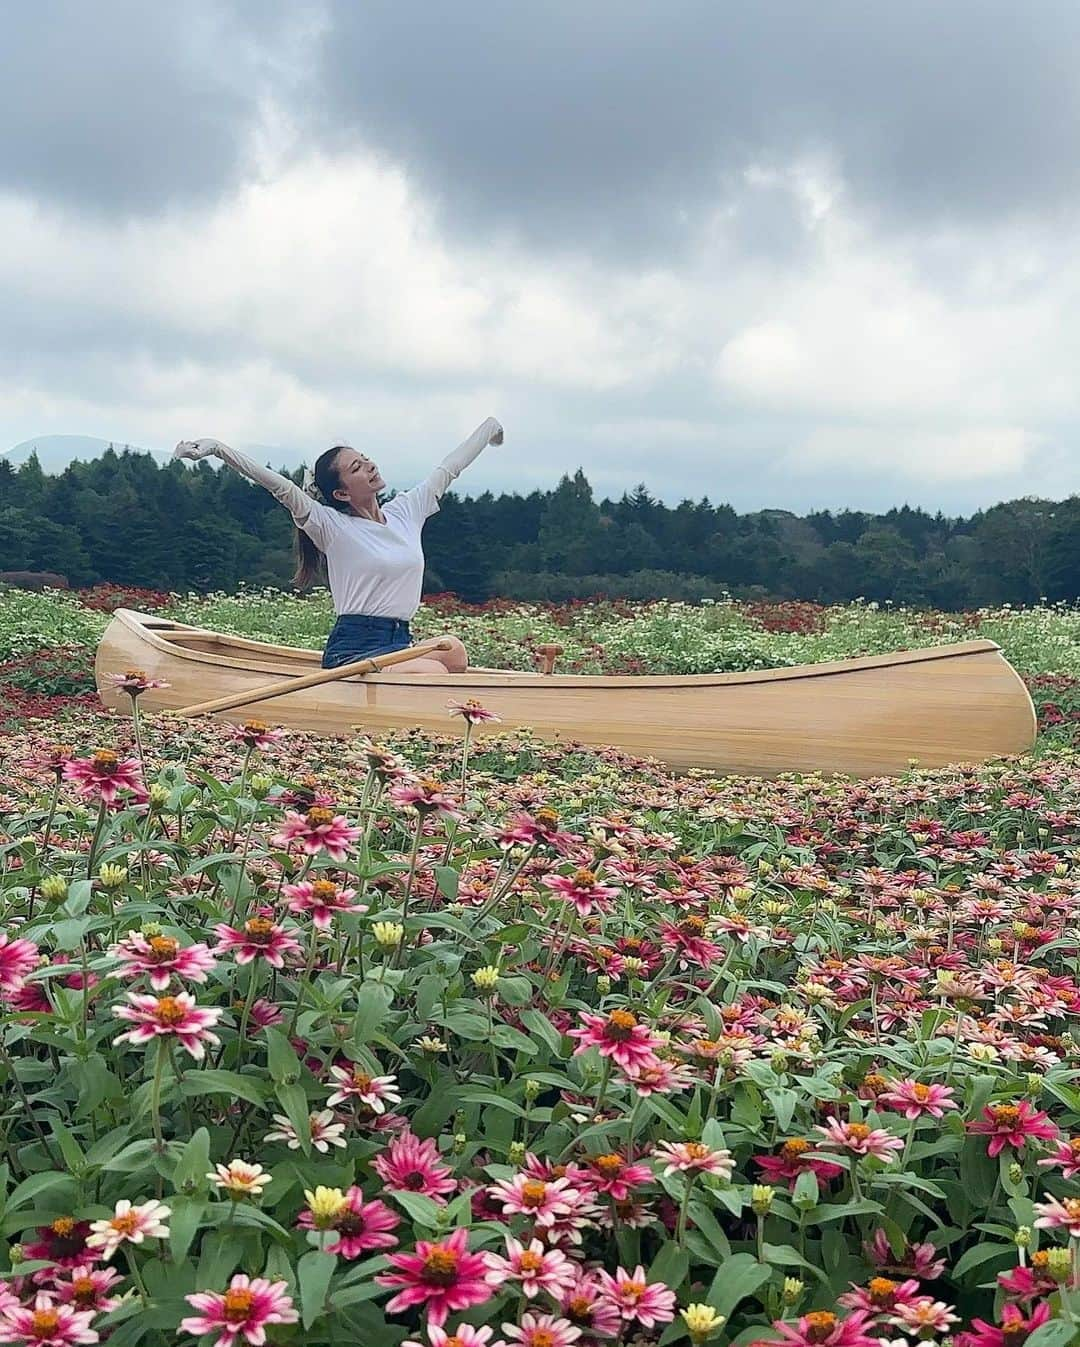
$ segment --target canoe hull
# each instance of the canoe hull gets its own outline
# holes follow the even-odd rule
[[[992,642],[970,642],[956,646],[749,674],[618,678],[478,672],[440,677],[388,673],[334,682],[227,712],[223,718],[239,723],[252,717],[320,734],[380,733],[403,726],[445,733],[450,727],[446,702],[474,697],[502,719],[498,729],[529,727],[544,739],[614,747],[637,756],[657,758],[676,770],[700,768],[723,774],[773,776],[789,772],[834,772],[863,777],[898,774],[914,760],[925,767],[978,762],[1027,750],[1035,737],[1035,713],[1026,687]],[[96,668],[102,702],[121,711],[129,710],[129,698],[108,688],[106,674],[137,668],[172,685],[142,694],[142,708],[169,711],[317,669],[318,654],[236,640],[120,610],[99,645]]]

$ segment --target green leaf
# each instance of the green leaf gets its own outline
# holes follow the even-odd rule
[[[471,1089],[463,1092],[460,1097],[463,1103],[475,1103],[496,1108],[522,1118],[526,1116],[526,1110],[514,1101],[494,1091],[479,1089]]]
[[[182,1091],[187,1097],[218,1094],[230,1095],[260,1107],[264,1102],[264,1094],[259,1078],[233,1071],[209,1068],[188,1073],[181,1084]]]
[[[33,1174],[17,1185],[6,1203],[6,1210],[15,1211],[30,1204],[43,1193],[63,1185],[74,1187],[74,1181],[69,1174],[54,1172]]]
[[[958,1279],[970,1270],[994,1259],[1005,1257],[1015,1262],[1016,1253],[1015,1246],[1000,1244],[989,1244],[979,1243],[968,1249],[958,1260],[952,1270],[951,1276]]]
[[[204,1202],[200,1199],[194,1199],[181,1195],[170,1200],[169,1236],[171,1254],[174,1262],[181,1262],[187,1255],[203,1217],[204,1211]]]
[[[381,981],[369,980],[361,984],[356,995],[357,1007],[354,1018],[352,1038],[355,1043],[361,1046],[367,1044],[385,1017],[393,998],[393,990]]]
[[[426,1195],[403,1191],[395,1191],[389,1194],[408,1214],[415,1223],[433,1230],[438,1227],[443,1209]]]
[[[434,867],[433,871],[439,891],[444,896],[451,902],[455,902],[458,896],[460,877],[458,871],[452,867],[439,865]]]
[[[820,1191],[817,1177],[811,1169],[804,1169],[797,1177],[793,1195],[794,1204],[798,1207],[803,1203],[817,1205],[820,1201]]]
[[[729,1259],[717,1272],[707,1298],[708,1303],[729,1321],[733,1311],[743,1299],[752,1294],[770,1278],[771,1270],[761,1264],[749,1253],[738,1253]]]
[[[302,1255],[297,1266],[297,1278],[300,1294],[303,1328],[308,1330],[325,1310],[327,1293],[337,1261],[336,1256],[315,1250]]]
[[[769,1088],[765,1090],[765,1095],[771,1104],[780,1130],[785,1132],[790,1128],[795,1109],[799,1101],[799,1097],[795,1091],[784,1088]]]
[[[563,1036],[543,1013],[535,1008],[526,1008],[520,1014],[520,1020],[527,1030],[545,1043],[553,1055],[561,1056],[563,1049]]]
[[[272,1080],[278,1084],[293,1084],[299,1081],[301,1074],[301,1064],[297,1055],[287,1037],[278,1030],[271,1027],[264,1030],[268,1052],[268,1069]]]
[[[207,1128],[199,1128],[192,1136],[185,1146],[173,1176],[173,1183],[178,1192],[190,1192],[201,1190],[206,1183],[210,1164],[210,1137]]]
[[[63,1123],[54,1118],[51,1122],[52,1131],[60,1147],[64,1159],[70,1170],[78,1172],[84,1168],[86,1162],[85,1156],[75,1137]]]
[[[652,1282],[662,1282],[673,1290],[677,1290],[685,1280],[689,1270],[690,1262],[688,1252],[673,1241],[668,1241],[661,1248],[649,1269],[648,1280]]]
[[[243,1254],[243,1246],[235,1231],[224,1230],[211,1232],[202,1242],[200,1258],[196,1273],[196,1289],[201,1290],[219,1291],[239,1262]]]
[[[1026,1340],[1024,1347],[1065,1347],[1074,1342],[1078,1331],[1075,1325],[1064,1320],[1056,1319],[1040,1325]]]
[[[881,1205],[866,1199],[822,1207],[806,1216],[806,1224],[823,1224],[850,1216],[867,1215],[877,1215],[882,1211]]]
[[[763,1256],[767,1263],[783,1267],[797,1267],[807,1270],[824,1283],[828,1285],[828,1277],[822,1270],[809,1262],[793,1247],[789,1245],[775,1245],[765,1242],[763,1246]]]

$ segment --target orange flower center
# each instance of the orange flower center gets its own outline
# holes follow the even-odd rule
[[[67,1217],[61,1217],[52,1223],[51,1228],[52,1232],[62,1237],[70,1236],[74,1231],[76,1222],[71,1218]]]
[[[530,1272],[535,1272],[540,1270],[543,1265],[543,1256],[532,1251],[525,1251],[520,1258],[520,1266],[523,1271]]]
[[[372,1077],[365,1073],[357,1071],[353,1073],[352,1082],[353,1086],[360,1092],[366,1092],[372,1086]]]
[[[44,1339],[51,1336],[56,1330],[59,1324],[59,1314],[57,1310],[49,1308],[35,1311],[32,1316],[31,1325],[31,1330],[34,1336],[40,1339]]]
[[[681,933],[687,936],[698,936],[705,930],[705,923],[704,919],[698,916],[691,915],[685,918],[680,924],[679,929]]]
[[[334,818],[334,814],[332,810],[319,806],[313,806],[307,810],[307,820],[312,826],[317,827],[331,824]]]
[[[1020,1347],[1027,1339],[1030,1333],[1030,1327],[1028,1323],[1022,1320],[1012,1320],[1002,1325],[1001,1330],[1004,1344],[1008,1347]]]
[[[96,1290],[93,1280],[88,1277],[81,1277],[73,1280],[72,1284],[72,1292],[74,1300],[81,1305],[89,1305],[94,1303],[96,1299]]]
[[[684,1150],[688,1159],[697,1160],[703,1159],[709,1155],[709,1148],[698,1142],[686,1143]]]
[[[246,921],[244,929],[251,943],[262,944],[267,944],[274,930],[274,924],[266,918],[253,918]]]
[[[915,1098],[921,1102],[928,1100],[930,1096],[930,1087],[923,1083],[915,1083],[912,1087],[912,1093]]]
[[[864,1141],[869,1137],[871,1130],[866,1124],[858,1123],[849,1124],[848,1133],[853,1140]]]
[[[532,1180],[527,1182],[522,1186],[521,1197],[523,1204],[527,1207],[536,1208],[542,1204],[546,1196],[547,1184],[541,1181]]]
[[[167,996],[158,999],[155,1009],[155,1016],[161,1022],[167,1025],[175,1025],[181,1023],[188,1013],[183,1004],[173,997]]]
[[[576,887],[587,888],[595,885],[597,881],[597,877],[594,871],[586,868],[581,868],[574,872],[573,881]]]
[[[156,962],[163,962],[174,958],[180,947],[179,942],[173,938],[162,936],[154,936],[147,942],[150,948],[152,960]]]
[[[806,1335],[808,1341],[817,1344],[825,1342],[836,1328],[838,1322],[836,1315],[826,1311],[814,1311],[805,1316],[807,1328]]]
[[[546,828],[552,829],[559,823],[559,815],[555,810],[548,808],[542,808],[537,810],[534,816],[536,822]]]
[[[596,1157],[594,1161],[595,1166],[605,1178],[616,1178],[623,1168],[623,1160],[616,1154],[604,1154]]]
[[[1016,1106],[1008,1105],[992,1106],[991,1111],[995,1122],[998,1126],[1008,1128],[1015,1127],[1020,1117],[1020,1111]]]
[[[255,719],[244,722],[243,727],[243,733],[254,736],[260,735],[266,732],[268,727],[266,723]]]
[[[863,1080],[864,1087],[872,1092],[877,1093],[887,1088],[888,1083],[884,1077],[879,1074],[871,1073],[865,1076]]]
[[[1039,1270],[1045,1270],[1049,1264],[1049,1255],[1047,1250],[1041,1250],[1031,1254],[1031,1264],[1034,1269]]]
[[[225,1320],[231,1323],[239,1323],[248,1318],[254,1303],[254,1295],[250,1290],[239,1288],[226,1290],[224,1297],[223,1306]]]
[[[118,755],[110,750],[99,750],[92,756],[92,765],[99,775],[111,775],[116,771],[119,761]]]
[[[530,1347],[556,1347],[557,1340],[552,1330],[543,1327],[533,1329],[530,1341]]]
[[[1068,1198],[1063,1200],[1063,1205],[1072,1220],[1080,1219],[1080,1199],[1076,1198]]]
[[[120,1234],[128,1236],[132,1235],[138,1229],[138,1218],[135,1212],[129,1212],[116,1216],[109,1222],[112,1228]]]
[[[317,880],[312,885],[312,896],[317,902],[325,903],[334,899],[337,893],[337,888],[335,884],[329,881],[323,880]]]
[[[804,1154],[811,1149],[811,1143],[805,1139],[797,1138],[786,1141],[781,1148],[781,1158],[790,1163],[800,1160]]]
[[[425,1258],[423,1265],[423,1277],[428,1283],[441,1286],[450,1286],[456,1281],[458,1269],[458,1256],[454,1250],[441,1246],[435,1246]]]
[[[567,1303],[564,1308],[565,1313],[573,1323],[583,1323],[591,1326],[592,1318],[592,1303],[586,1296],[574,1296]]]
[[[606,1030],[606,1036],[609,1040],[617,1042],[628,1040],[632,1035],[632,1031],[637,1025],[636,1017],[630,1012],[623,1010],[615,1010],[609,1015]]]
[[[629,1281],[623,1283],[619,1289],[620,1298],[636,1303],[645,1294],[647,1287],[645,1283],[636,1281]]]
[[[1068,1145],[1070,1150],[1075,1157],[1080,1157],[1080,1137],[1074,1137],[1069,1140]]]
[[[868,1284],[869,1298],[874,1306],[880,1308],[892,1308],[898,1284],[886,1278],[874,1277]]]

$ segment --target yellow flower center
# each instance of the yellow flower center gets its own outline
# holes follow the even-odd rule
[[[606,1030],[606,1035],[610,1041],[627,1041],[632,1035],[632,1031],[637,1025],[636,1017],[630,1012],[623,1010],[615,1010],[609,1015]]]
[[[546,1196],[547,1184],[541,1181],[531,1180],[522,1185],[521,1196],[522,1203],[527,1207],[536,1208],[542,1204]]]
[[[550,829],[555,828],[559,821],[559,815],[555,810],[548,808],[542,808],[537,810],[534,816],[536,822],[543,827]]]
[[[801,1159],[803,1155],[811,1149],[811,1143],[805,1139],[797,1138],[786,1141],[781,1148],[781,1157],[788,1163],[796,1162]]]
[[[880,1308],[893,1308],[897,1283],[883,1277],[874,1277],[868,1284],[869,1298],[874,1306]]]
[[[912,1093],[915,1098],[921,1102],[927,1101],[930,1096],[930,1087],[923,1083],[915,1083],[912,1088]]]
[[[266,723],[256,719],[252,719],[243,723],[243,732],[248,735],[254,736],[264,734],[268,727]]]
[[[528,1272],[535,1272],[540,1270],[543,1265],[543,1256],[532,1251],[525,1251],[520,1258],[520,1266],[523,1271]]]
[[[96,1299],[96,1292],[93,1280],[88,1277],[80,1277],[73,1280],[72,1284],[72,1292],[74,1300],[79,1304],[84,1306],[93,1304]]]
[[[1069,1139],[1068,1146],[1074,1157],[1080,1158],[1080,1136]]]
[[[596,1157],[594,1162],[595,1166],[605,1178],[616,1178],[623,1168],[623,1160],[616,1154],[604,1154]]]
[[[99,750],[92,756],[92,765],[99,775],[111,775],[116,771],[119,761],[118,755],[110,750]]]
[[[698,1142],[686,1143],[684,1150],[687,1158],[694,1160],[700,1160],[706,1158],[709,1154],[709,1148]]]
[[[356,1090],[362,1093],[370,1089],[372,1082],[372,1077],[364,1072],[356,1071],[352,1077],[352,1084]]]
[[[865,1124],[859,1123],[851,1123],[848,1128],[848,1133],[851,1139],[861,1141],[865,1141],[869,1136],[871,1131],[870,1127]]]
[[[173,938],[162,936],[154,936],[147,942],[151,952],[151,957],[154,962],[164,962],[175,957],[180,947],[179,942]]]
[[[32,1316],[31,1325],[31,1330],[35,1337],[42,1339],[49,1337],[55,1332],[59,1324],[59,1314],[57,1310],[49,1308],[35,1311]]]
[[[595,885],[597,881],[597,877],[594,871],[584,868],[576,870],[573,876],[573,882],[575,886],[582,888],[587,888]]]
[[[227,1290],[224,1295],[223,1305],[224,1317],[229,1323],[236,1323],[243,1322],[250,1314],[254,1301],[254,1295],[250,1290],[239,1288]]]
[[[530,1347],[556,1347],[556,1339],[552,1330],[543,1327],[532,1330]]]
[[[112,1228],[120,1234],[127,1236],[133,1235],[138,1227],[138,1216],[133,1212],[129,1212],[116,1216],[109,1222]]]
[[[251,943],[262,944],[267,944],[274,930],[274,923],[265,918],[253,918],[246,921],[244,929]]]
[[[312,885],[312,898],[319,902],[325,903],[334,899],[337,893],[337,888],[335,884],[326,880],[317,880]]]
[[[620,1297],[635,1303],[645,1294],[647,1287],[645,1283],[636,1281],[629,1281],[622,1284],[620,1288]]]
[[[592,1302],[585,1296],[573,1296],[564,1307],[564,1311],[573,1323],[591,1324],[592,1319]]]
[[[454,1250],[441,1246],[435,1246],[425,1258],[423,1265],[423,1279],[429,1283],[442,1286],[449,1286],[456,1280],[458,1268],[458,1256]]]
[[[837,1316],[828,1311],[814,1311],[805,1316],[807,1327],[806,1336],[809,1342],[817,1344],[825,1342],[837,1326]]]
[[[991,1113],[996,1124],[1002,1127],[1014,1127],[1019,1120],[1020,1112],[1016,1106],[1008,1105],[992,1106]]]
[[[70,1236],[74,1231],[75,1227],[75,1223],[74,1219],[67,1217],[61,1217],[52,1223],[51,1228],[52,1232],[62,1237]]]
[[[187,1012],[185,1006],[173,997],[167,996],[158,999],[155,1009],[156,1018],[161,1022],[167,1025],[175,1025],[180,1023],[185,1019]]]
[[[331,824],[334,818],[334,814],[332,810],[319,806],[314,806],[308,809],[306,816],[307,820],[312,826],[317,827]]]
[[[1080,1219],[1080,1199],[1076,1198],[1065,1198],[1063,1204],[1071,1220],[1075,1220]]]

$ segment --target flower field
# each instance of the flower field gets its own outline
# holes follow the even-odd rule
[[[964,1347],[1067,1347],[1080,1321],[1080,1100],[1077,1071],[1080,761],[1069,741],[1072,616],[1049,611],[936,619],[795,605],[741,609],[426,611],[425,631],[453,622],[518,652],[552,634],[577,655],[600,623],[636,625],[640,658],[648,622],[675,624],[692,654],[709,633],[799,655],[843,639],[904,645],[993,622],[1044,701],[1044,748],[1025,760],[869,782],[682,779],[611,752],[547,747],[522,734],[470,739],[475,707],[458,708],[442,738],[403,733],[382,745],[144,716],[134,723],[77,700],[79,649],[91,650],[101,613],[76,599],[26,597],[41,606],[20,646],[1,607],[11,663],[40,671],[26,695],[67,708],[62,726],[22,713],[0,739],[4,773],[0,807],[1,1343],[416,1345],[420,1347],[627,1347],[671,1342],[870,1347],[953,1341]],[[268,634],[258,597],[215,602],[198,620]],[[50,665],[26,659],[43,645],[57,651]]]

